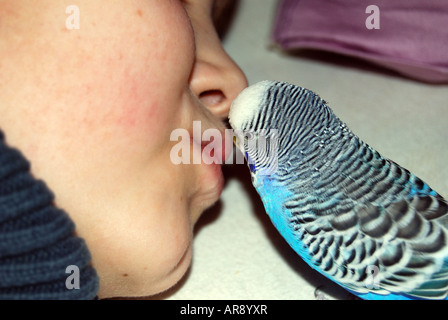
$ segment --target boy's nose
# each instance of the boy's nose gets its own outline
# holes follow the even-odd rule
[[[207,52],[198,52],[194,68],[190,80],[190,86],[193,92],[210,111],[216,116],[222,119],[227,118],[231,103],[236,97],[247,85],[247,80],[243,72],[227,54],[219,43],[219,47],[216,46],[211,50]]]

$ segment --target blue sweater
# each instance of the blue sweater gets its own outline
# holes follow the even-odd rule
[[[99,279],[90,262],[91,257],[84,240],[74,235],[75,225],[64,211],[54,206],[54,196],[44,183],[34,178],[30,173],[30,164],[18,150],[8,147],[5,143],[4,136],[0,130],[0,299],[92,299],[96,298],[99,285]]]

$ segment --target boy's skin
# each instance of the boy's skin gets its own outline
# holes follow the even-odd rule
[[[77,234],[85,239],[93,257],[92,262],[100,277],[99,298],[123,296],[144,296],[156,294],[173,286],[185,273],[191,263],[193,226],[203,211],[217,201],[224,186],[220,165],[175,165],[170,160],[170,149],[178,142],[170,141],[170,133],[176,128],[185,128],[191,133],[194,120],[200,120],[202,131],[212,127],[224,131],[222,120],[226,118],[231,102],[247,84],[244,75],[222,48],[211,19],[213,0],[116,0],[110,1],[72,0],[68,1],[40,0],[32,4],[27,0],[0,0],[0,128],[5,134],[8,144],[20,149],[32,164],[32,172],[38,178],[44,180],[56,195],[56,205],[67,211],[77,226]],[[68,16],[64,9],[75,4],[80,11],[80,29],[68,30],[65,23]]]

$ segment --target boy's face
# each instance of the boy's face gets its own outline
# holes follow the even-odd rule
[[[192,228],[202,212],[219,198],[224,183],[219,165],[175,165],[170,160],[170,150],[178,141],[169,141],[173,129],[184,128],[192,134],[193,120],[200,120],[202,131],[211,128],[225,129],[220,120],[226,117],[231,102],[246,85],[244,75],[223,51],[211,21],[212,0],[161,0],[67,1],[39,0],[39,6],[31,6],[27,0],[0,0],[0,128],[5,132],[8,143],[21,149],[32,163],[32,171],[37,177],[45,180],[56,196],[56,205],[65,209],[76,223],[78,234],[86,240],[93,257],[93,264],[101,277],[99,297],[152,295],[169,288],[179,280],[189,267],[192,251]],[[71,3],[79,7],[79,29],[68,29],[65,22],[71,15],[65,10]]]

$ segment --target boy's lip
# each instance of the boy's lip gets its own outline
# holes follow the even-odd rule
[[[222,150],[212,151],[209,153],[214,153],[207,156],[208,152],[203,152],[206,147],[214,141],[201,141],[200,147],[201,157],[201,161],[200,165],[202,168],[202,174],[201,185],[199,197],[202,209],[197,218],[208,208],[218,201],[224,189],[225,181],[222,169],[222,163],[224,163],[226,158],[225,154]],[[198,146],[198,142],[194,141],[192,142]],[[207,164],[203,158],[207,157]]]
[[[192,134],[193,139],[192,140],[193,144],[200,145],[201,159],[201,163],[205,162],[204,161],[204,157],[206,157],[206,164],[224,164],[229,157],[232,153],[233,147],[233,135],[226,130],[216,129],[219,130],[219,137],[215,137],[209,140],[202,140],[203,133],[201,136],[201,141],[195,141],[194,137]],[[205,152],[204,151],[209,144],[213,144],[210,149]],[[216,143],[221,148],[214,148]],[[218,142],[213,141],[217,138],[221,140]]]
[[[209,128],[201,128],[201,135],[199,138],[199,131],[195,137],[190,131],[191,142],[193,145],[193,150],[196,154],[197,157],[200,152],[200,164],[204,169],[205,176],[203,193],[201,197],[204,200],[201,205],[208,207],[214,204],[220,197],[223,191],[225,183],[222,167],[228,157],[232,154],[233,148],[233,141],[231,133],[223,128],[213,128],[217,130],[215,135],[209,140],[204,139],[204,131]],[[218,139],[221,141],[214,141],[214,139]]]
[[[229,149],[225,144],[227,143],[223,140],[222,145],[221,149],[217,149],[213,148],[204,154],[204,149],[211,143],[213,142],[210,141],[205,141],[201,143],[201,152],[203,156],[210,157],[208,161],[219,165],[224,164],[226,160],[229,156],[230,154]]]

